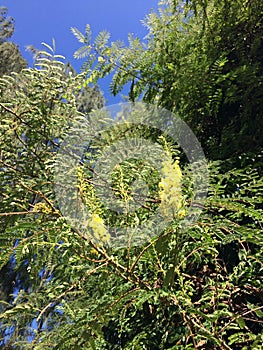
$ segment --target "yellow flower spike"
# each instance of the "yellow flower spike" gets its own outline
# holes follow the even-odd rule
[[[176,216],[180,218],[185,217],[185,210],[179,210],[182,206],[181,181],[182,177],[182,173],[179,164],[178,159],[173,162],[172,158],[170,158],[163,162],[162,173],[162,178],[159,184],[160,191],[159,192],[160,199],[161,201],[160,208],[164,216],[168,219],[174,218]]]
[[[104,223],[103,219],[97,214],[95,213],[93,213],[90,217],[87,224],[88,224],[88,228],[91,229],[93,238],[97,241],[97,244],[101,246],[104,245],[101,243],[105,243],[109,242],[110,238],[110,235],[105,226]]]

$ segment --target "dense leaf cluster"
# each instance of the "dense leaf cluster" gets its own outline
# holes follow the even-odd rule
[[[75,56],[87,56],[83,74],[76,74],[62,62],[62,57],[54,54],[54,49],[46,45],[47,51],[37,52],[36,67],[3,77],[0,82],[1,95],[0,138],[0,269],[5,281],[1,281],[0,326],[0,343],[3,349],[146,349],[153,350],[208,349],[261,349],[263,340],[263,269],[262,202],[263,192],[261,139],[262,69],[261,54],[262,6],[260,1],[194,1],[160,1],[160,14],[152,13],[145,20],[149,33],[147,44],[131,36],[129,47],[124,47],[120,42],[108,44],[109,35],[103,31],[92,44],[89,25],[84,34],[73,28],[74,33],[83,45]],[[117,249],[101,241],[90,240],[81,224],[76,228],[63,217],[53,192],[55,159],[62,141],[70,129],[72,136],[93,117],[104,123],[101,97],[89,84],[115,70],[111,90],[117,94],[128,81],[131,85],[130,99],[134,100],[142,95],[145,100],[170,109],[186,120],[197,134],[209,156],[210,185],[202,213],[195,222],[186,229],[182,227],[182,215],[176,215],[163,232],[141,245]],[[93,214],[92,229],[104,231],[107,225],[134,227],[147,219],[161,204],[160,184],[169,179],[169,170],[162,179],[148,163],[130,158],[118,165],[112,175],[112,186],[117,199],[126,203],[131,198],[131,185],[138,176],[149,184],[151,199],[132,215],[116,214],[105,207],[96,194],[93,178],[94,164],[106,148],[129,135],[144,137],[160,144],[172,157],[174,164],[166,164],[166,168],[176,170],[182,178],[180,194],[175,202],[178,210],[187,213],[193,192],[191,170],[183,153],[167,136],[157,131],[123,123],[121,127],[94,134],[93,142],[87,146],[79,164],[62,176],[76,172],[79,198]],[[86,92],[90,103],[85,103]]]
[[[132,100],[142,96],[145,101],[158,104],[172,111],[176,111],[182,118],[188,122],[201,142],[207,154],[215,159],[222,159],[247,151],[255,151],[262,146],[262,97],[263,93],[262,76],[262,16],[263,6],[261,0],[249,1],[226,1],[164,1],[158,13],[150,13],[143,22],[149,31],[147,42],[142,41],[130,35],[128,48],[119,42],[108,43],[109,37],[108,33],[102,31],[92,44],[90,26],[87,26],[85,36],[73,28],[73,32],[83,45],[75,54],[78,58],[89,55],[84,67],[88,68],[95,64],[96,70],[92,74],[93,78],[104,76],[110,72],[114,72],[111,87],[113,94],[119,93],[126,84],[130,84],[130,91],[129,95]],[[96,62],[96,55],[100,55],[101,59]]]
[[[0,76],[13,72],[18,72],[27,66],[27,62],[25,60],[22,56],[17,45],[12,42],[7,41],[12,35],[14,31],[14,22],[12,18],[7,16],[7,9],[4,7],[0,7]]]

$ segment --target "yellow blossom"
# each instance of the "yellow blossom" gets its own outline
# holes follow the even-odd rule
[[[91,232],[92,237],[95,242],[99,245],[103,245],[103,243],[107,243],[110,239],[110,235],[105,226],[104,223],[103,219],[97,214],[95,213],[93,213],[88,220],[88,227]]]
[[[47,203],[43,202],[38,202],[40,203],[36,203],[33,208],[33,212],[40,213],[51,214],[53,211],[52,207],[50,207]]]
[[[162,173],[162,178],[159,184],[160,189],[159,194],[161,201],[160,208],[162,213],[167,219],[171,219],[175,217],[181,218],[185,216],[185,209],[180,209],[182,206],[182,202],[181,185],[182,173],[179,165],[179,161],[177,160],[173,162],[172,158],[170,158],[163,162]]]

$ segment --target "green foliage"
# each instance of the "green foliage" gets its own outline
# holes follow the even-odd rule
[[[0,267],[2,279],[1,284],[1,310],[7,310],[7,314],[14,315],[12,309],[8,310],[12,304],[17,304],[21,311],[28,310],[33,315],[32,310],[26,306],[20,306],[25,304],[25,294],[35,291],[51,275],[54,268],[53,255],[61,243],[59,236],[63,223],[58,221],[59,214],[54,202],[52,175],[49,165],[55,155],[61,141],[68,129],[73,117],[81,114],[79,110],[80,94],[84,97],[83,88],[89,97],[94,96],[94,101],[88,100],[86,105],[82,100],[82,110],[89,113],[92,108],[97,108],[102,100],[99,91],[85,85],[85,79],[83,75],[67,74],[66,67],[61,60],[62,56],[56,55],[50,46],[46,45],[52,52],[39,52],[36,61],[36,68],[23,70],[20,74],[16,73],[2,78],[0,82],[1,87],[1,128],[0,147],[1,151],[0,162],[0,181],[1,185],[0,194],[0,224],[1,258]],[[1,325],[5,330],[5,336],[9,330],[16,341],[25,340],[27,334],[32,334],[29,315],[14,328],[8,328],[8,322]],[[19,295],[11,296],[17,289]]]
[[[262,198],[262,178],[252,166],[253,160],[248,156],[249,163],[243,168],[220,172],[221,164],[211,164],[211,184],[206,205],[200,219],[186,232],[181,230],[176,221],[167,230],[143,247],[114,250],[90,243],[85,236],[73,231],[56,210],[47,203],[52,199],[44,188],[37,192],[45,198],[47,202],[34,204],[34,210],[19,218],[11,229],[6,230],[6,234],[21,237],[15,248],[9,242],[9,250],[15,254],[18,266],[25,263],[30,285],[29,291],[22,289],[2,315],[5,327],[16,324],[17,330],[9,344],[17,344],[24,349],[41,349],[45,348],[64,349],[117,349],[192,349],[199,347],[231,349],[231,347],[259,349],[262,341],[262,250],[263,242],[261,238],[263,213],[259,208]],[[28,332],[34,338],[33,343],[23,342]],[[30,329],[34,319],[37,326]],[[7,247],[9,241],[4,240]],[[86,193],[88,201],[90,195]]]
[[[119,249],[105,248],[99,243],[91,242],[83,232],[78,232],[68,225],[56,207],[51,189],[52,159],[55,155],[53,142],[59,143],[63,130],[67,130],[73,112],[77,114],[74,93],[75,86],[81,83],[82,76],[64,78],[63,66],[55,60],[45,59],[39,59],[45,65],[39,70],[29,70],[15,76],[16,80],[7,78],[2,82],[6,94],[10,95],[8,106],[2,102],[3,115],[1,125],[3,129],[17,121],[17,132],[22,134],[5,133],[1,175],[4,186],[1,217],[3,226],[1,263],[6,265],[11,255],[15,256],[16,265],[21,277],[28,282],[9,303],[3,303],[2,328],[10,332],[10,345],[25,349],[117,349],[193,349],[199,347],[231,349],[231,346],[259,348],[262,341],[261,306],[262,258],[262,211],[259,207],[262,198],[261,155],[257,159],[257,168],[251,166],[255,161],[248,155],[240,168],[222,171],[222,164],[211,164],[211,184],[206,205],[200,219],[186,231],[181,229],[178,217],[161,235],[142,246]],[[106,219],[114,219],[92,194],[92,184],[89,177],[91,169],[88,162],[81,166],[79,190],[84,201]],[[126,193],[128,189],[120,183],[129,184],[140,164],[132,161],[121,164],[123,171],[116,170],[115,176],[116,190],[121,189]],[[101,136],[93,146],[100,155],[99,148],[109,145],[130,129],[128,125]],[[48,114],[44,108],[51,99],[54,106]],[[166,142],[167,151],[173,153],[172,145]],[[20,84],[14,89],[6,90],[11,84]],[[158,185],[152,193],[158,198]],[[151,172],[146,172],[146,177],[151,181]],[[143,130],[137,129],[138,135],[143,135]],[[182,174],[188,174],[185,164]],[[28,89],[19,90],[20,85]],[[29,335],[33,342],[26,340]]]
[[[24,70],[1,79],[0,160],[0,237],[1,243],[0,266],[15,274],[8,276],[7,281],[13,281],[15,288],[10,291],[2,281],[1,306],[1,347],[22,349],[145,349],[154,350],[171,349],[261,349],[263,340],[262,314],[263,248],[262,230],[263,212],[261,207],[263,194],[262,152],[254,147],[261,142],[251,139],[252,129],[256,138],[261,129],[255,130],[253,123],[259,120],[261,65],[258,33],[261,27],[261,3],[236,1],[196,2],[162,1],[159,14],[151,13],[144,22],[150,31],[147,45],[130,36],[127,49],[120,42],[108,44],[109,35],[103,31],[92,45],[89,25],[83,35],[76,29],[71,29],[83,46],[75,56],[82,57],[87,55],[86,72],[78,75],[63,63],[52,47],[45,45],[49,52],[37,51],[36,63],[38,68]],[[83,159],[72,172],[76,171],[79,198],[92,213],[86,226],[79,230],[69,225],[57,206],[53,191],[54,160],[60,144],[71,126],[72,135],[79,130],[79,121],[84,126],[89,105],[85,106],[82,98],[89,85],[115,69],[111,87],[115,94],[129,81],[131,85],[130,97],[133,101],[142,94],[144,99],[176,111],[188,121],[201,139],[210,155],[216,158],[232,156],[228,161],[210,161],[210,185],[202,213],[196,222],[183,230],[180,217],[188,210],[192,195],[190,170],[184,156],[167,136],[148,128],[125,124],[118,128],[110,127],[94,139],[87,149]],[[123,160],[112,172],[112,186],[117,198],[127,204],[132,196],[132,186],[134,179],[141,179],[149,184],[151,201],[131,215],[119,214],[109,210],[97,197],[93,180],[93,166],[102,153],[118,140],[123,140],[126,136],[150,139],[162,146],[170,157],[170,164],[165,163],[161,175],[146,162],[135,159]],[[141,246],[116,249],[108,243],[105,231],[108,225],[134,227],[145,220],[167,199],[172,201],[178,211],[164,231]],[[181,176],[181,191],[174,191],[169,174],[174,171]],[[90,227],[98,237],[93,241],[84,229]],[[100,98],[95,97],[93,108],[100,107]],[[237,148],[248,144],[247,152]],[[220,157],[215,155],[216,148],[223,152]],[[177,198],[169,198],[169,193],[176,193]],[[102,110],[97,113],[105,123]],[[97,117],[96,113],[90,113],[88,118]],[[253,94],[256,99],[244,100]]]
[[[1,42],[11,37],[14,31],[14,25],[13,20],[11,17],[7,17],[7,8],[5,7],[0,7],[0,34]]]
[[[7,8],[3,7],[0,7],[0,77],[5,74],[9,74],[12,72],[18,72],[27,66],[27,62],[23,58],[19,50],[18,46],[11,42],[6,41],[13,35],[14,29],[14,23],[13,19],[7,16]]]
[[[90,28],[87,27],[86,35],[90,41],[81,48],[81,52],[88,48],[87,53],[93,52],[88,61],[91,65],[96,63],[96,55],[104,59],[98,61],[92,74],[96,78],[105,76],[109,71],[114,72],[111,87],[112,94],[118,94],[126,84],[130,84],[129,98],[134,100],[142,96],[145,101],[158,104],[169,110],[179,113],[180,117],[188,122],[202,144],[207,154],[214,159],[223,159],[249,151],[255,151],[262,146],[262,120],[261,116],[262,86],[262,18],[263,6],[261,0],[249,1],[213,1],[205,2],[194,0],[190,1],[161,1],[159,13],[150,13],[143,22],[149,31],[146,42],[130,36],[127,48],[117,43],[109,43],[99,37],[92,45]]]

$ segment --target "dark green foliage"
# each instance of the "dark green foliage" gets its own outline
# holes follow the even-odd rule
[[[9,42],[5,42],[1,44],[0,45],[0,76],[2,76],[5,74],[9,74],[12,72],[18,72],[24,68],[26,68],[27,64],[25,60],[22,57],[17,45],[13,43]]]
[[[161,7],[159,14],[152,13],[145,19],[145,24],[149,30],[148,44],[130,36],[128,48],[116,43],[109,45],[104,39],[105,33],[96,39],[93,46],[90,40],[90,30],[88,26],[83,47],[76,52],[76,58],[92,52],[104,59],[98,61],[94,77],[105,76],[109,71],[115,71],[111,86],[113,95],[119,93],[126,84],[130,84],[129,98],[134,100],[142,96],[145,101],[158,104],[179,114],[191,127],[202,144],[208,156],[214,159],[224,159],[249,151],[255,152],[262,147],[262,104],[263,88],[262,79],[263,75],[262,58],[262,21],[263,5],[261,0],[247,1],[243,0],[233,1],[222,0],[205,2],[192,0],[194,1],[168,1],[166,5]],[[86,62],[88,67],[95,62],[94,58]]]
[[[0,77],[5,74],[9,74],[12,72],[18,72],[27,66],[27,63],[22,56],[19,50],[18,46],[11,42],[7,41],[12,35],[14,30],[14,24],[13,19],[7,16],[7,10],[5,7],[1,7],[0,10]]]
[[[78,94],[76,98],[77,100],[77,107],[80,112],[87,115],[92,109],[97,108],[102,108],[104,105],[104,99],[98,87],[99,86],[90,87],[92,86],[85,86],[83,87],[82,87]]]
[[[1,43],[5,41],[12,36],[12,35],[14,31],[14,22],[12,18],[11,17],[7,17],[7,8],[5,7],[0,7],[0,41]]]

